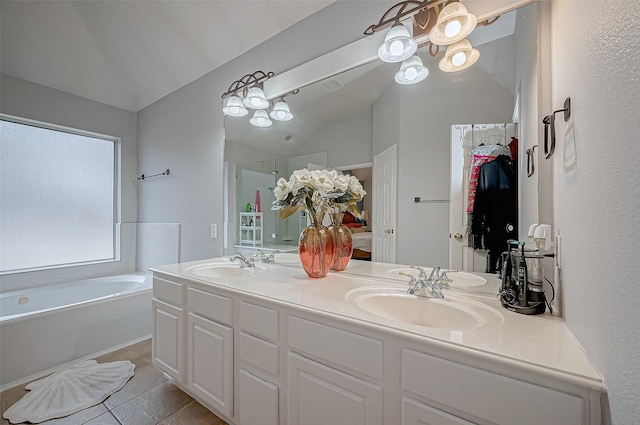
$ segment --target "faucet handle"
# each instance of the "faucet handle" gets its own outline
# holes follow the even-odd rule
[[[411,274],[406,273],[402,272],[399,272],[399,275],[405,276],[410,278],[409,282],[408,283],[408,288],[407,293],[412,294],[414,294],[417,288],[415,287],[419,284],[415,277]]]
[[[423,282],[426,281],[427,277],[426,271],[423,268],[416,266],[411,265],[410,268],[416,269],[419,270],[418,280]]]

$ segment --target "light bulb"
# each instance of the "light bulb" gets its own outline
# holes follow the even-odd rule
[[[236,115],[240,112],[240,108],[235,106],[234,107],[230,107],[229,110],[231,113],[231,115]]]
[[[453,37],[457,36],[460,32],[462,27],[460,21],[456,19],[452,20],[453,21],[448,22],[446,26],[444,31],[446,36],[449,37]]]
[[[412,81],[417,77],[418,73],[415,67],[409,67],[405,72],[405,77],[408,81]]]
[[[402,41],[398,40],[394,40],[390,45],[389,50],[392,55],[399,55],[403,50],[403,45]]]
[[[277,113],[276,114],[278,118],[282,120],[283,119],[286,117],[286,113],[283,111],[277,111]]]
[[[260,100],[256,98],[252,98],[251,100],[251,104],[255,107],[259,106],[261,102],[260,101]]]
[[[257,123],[260,125],[264,125],[266,122],[266,120],[262,117],[258,117],[257,119]]]
[[[454,66],[460,66],[465,63],[466,59],[466,53],[464,52],[459,52],[455,54],[454,54],[451,61]]]

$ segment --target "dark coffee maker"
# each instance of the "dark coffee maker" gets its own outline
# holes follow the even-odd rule
[[[514,312],[531,315],[545,313],[546,303],[543,287],[544,276],[543,271],[543,262],[544,256],[535,251],[525,251],[524,242],[509,240],[508,245],[508,250],[502,254],[502,268],[501,272],[502,282],[499,298],[503,307]]]

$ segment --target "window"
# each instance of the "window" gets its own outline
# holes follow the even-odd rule
[[[116,237],[117,188],[116,183],[118,139],[80,131],[1,115],[0,123],[0,272],[4,273],[82,264],[87,263],[115,260],[117,256]]]

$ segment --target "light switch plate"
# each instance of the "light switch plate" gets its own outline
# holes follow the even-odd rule
[[[213,239],[217,238],[217,224],[211,224],[210,227],[210,237]]]

